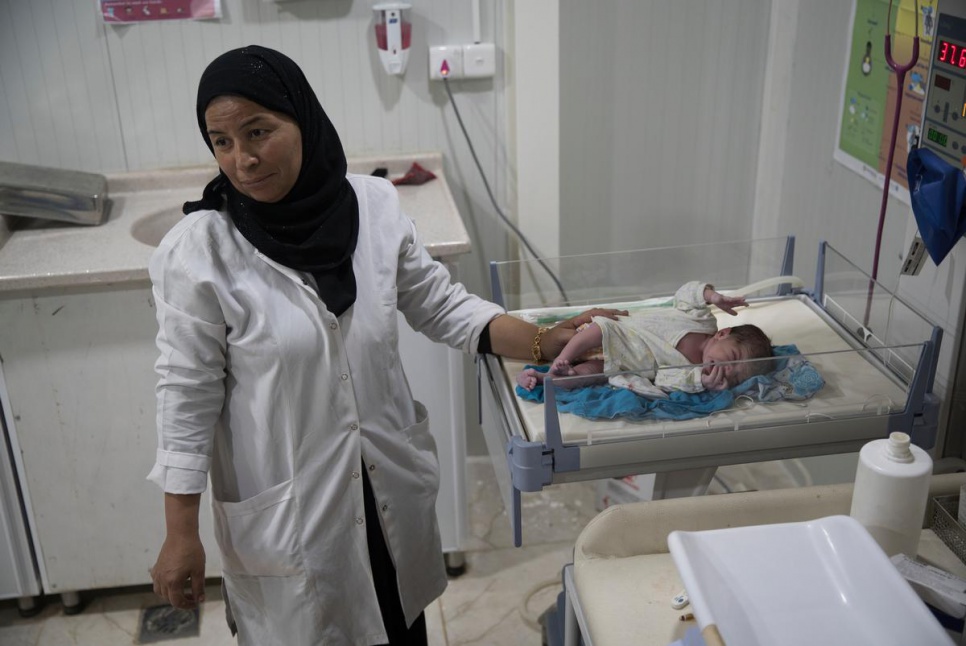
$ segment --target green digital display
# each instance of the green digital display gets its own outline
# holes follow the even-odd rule
[[[947,145],[948,135],[941,133],[937,130],[929,127],[927,134],[927,138],[931,141],[936,143],[941,146],[945,147]]]

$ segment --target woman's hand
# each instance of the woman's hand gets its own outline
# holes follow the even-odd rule
[[[620,315],[628,315],[626,310],[594,308],[559,323],[542,334],[538,333],[538,326],[509,314],[501,314],[489,322],[490,341],[492,354],[525,361],[535,361],[533,354],[533,343],[539,336],[540,360],[551,361],[556,358],[566,344],[575,335],[578,326],[591,322],[592,316],[601,316],[612,319]]]
[[[576,333],[578,327],[591,322],[593,317],[599,316],[614,320],[619,316],[628,316],[627,310],[622,310],[603,308],[593,308],[561,322],[546,332],[541,339],[540,345],[542,358],[547,361],[554,360],[567,343]]]
[[[185,609],[192,608],[204,600],[205,553],[200,537],[198,520],[201,494],[175,494],[166,492],[164,499],[166,526],[166,538],[154,567],[150,570],[154,586],[154,592],[177,608]]]
[[[155,594],[163,598],[176,608],[189,609],[204,601],[205,552],[199,535],[168,535],[162,547],[155,565],[150,569]]]

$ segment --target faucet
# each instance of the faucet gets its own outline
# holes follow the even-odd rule
[[[107,181],[104,175],[92,173],[7,162],[0,162],[0,214],[59,221],[91,226],[102,224],[107,212]]]

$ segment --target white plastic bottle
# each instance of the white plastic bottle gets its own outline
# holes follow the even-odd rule
[[[889,556],[902,553],[915,558],[923,523],[932,469],[932,459],[922,448],[911,444],[909,434],[894,431],[888,438],[869,442],[862,447],[857,468],[850,515],[861,523]]]

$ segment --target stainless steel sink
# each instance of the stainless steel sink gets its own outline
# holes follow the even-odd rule
[[[131,225],[131,234],[134,239],[146,245],[157,247],[168,231],[184,217],[180,207],[172,207],[142,216]]]
[[[107,214],[107,180],[104,175],[79,171],[6,162],[0,162],[0,214],[70,223],[78,225],[95,226],[103,223]]]

